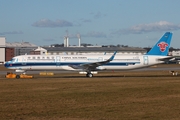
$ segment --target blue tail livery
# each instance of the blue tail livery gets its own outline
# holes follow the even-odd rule
[[[170,32],[166,32],[161,38],[154,46],[146,55],[158,55],[167,56],[169,51],[170,43],[171,43],[172,33]]]

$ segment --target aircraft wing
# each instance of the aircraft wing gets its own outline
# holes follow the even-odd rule
[[[117,52],[116,50],[113,55],[107,60],[106,61],[102,61],[90,63],[83,64],[77,65],[68,65],[74,69],[81,69],[88,70],[92,70],[96,69],[96,67],[106,64],[113,60]]]

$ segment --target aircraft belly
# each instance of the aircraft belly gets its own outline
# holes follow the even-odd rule
[[[60,67],[64,70],[70,70],[74,71],[76,69],[71,68],[73,67],[66,66],[62,66]]]
[[[135,67],[131,66],[106,66],[105,69],[110,70],[124,70],[133,69]]]
[[[63,69],[59,66],[30,66],[30,70],[60,70]]]

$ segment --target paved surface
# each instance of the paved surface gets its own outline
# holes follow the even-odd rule
[[[148,68],[144,68],[132,70],[127,70],[130,71],[154,71],[165,70],[172,71],[176,71],[180,70],[180,67],[150,67]],[[25,73],[30,74],[39,74],[41,72],[46,72],[61,73],[79,73],[76,71],[70,71],[64,70],[60,70],[56,71],[55,70],[51,71],[28,71]],[[7,70],[5,71],[0,71],[0,74],[4,74],[4,75],[8,72],[12,72],[12,70],[8,70],[10,71]]]

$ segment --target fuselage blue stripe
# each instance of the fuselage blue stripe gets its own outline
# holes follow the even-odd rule
[[[8,62],[10,63],[6,63],[5,67],[9,67],[8,68],[12,67],[16,67],[29,66],[64,66],[73,65],[88,64],[88,62],[47,62],[49,63],[45,62],[47,63],[43,62],[33,62],[35,63],[29,62],[25,62],[27,63],[23,62],[14,63]],[[131,64],[132,65],[138,64],[141,62],[112,62],[108,63],[101,66],[123,66]]]

